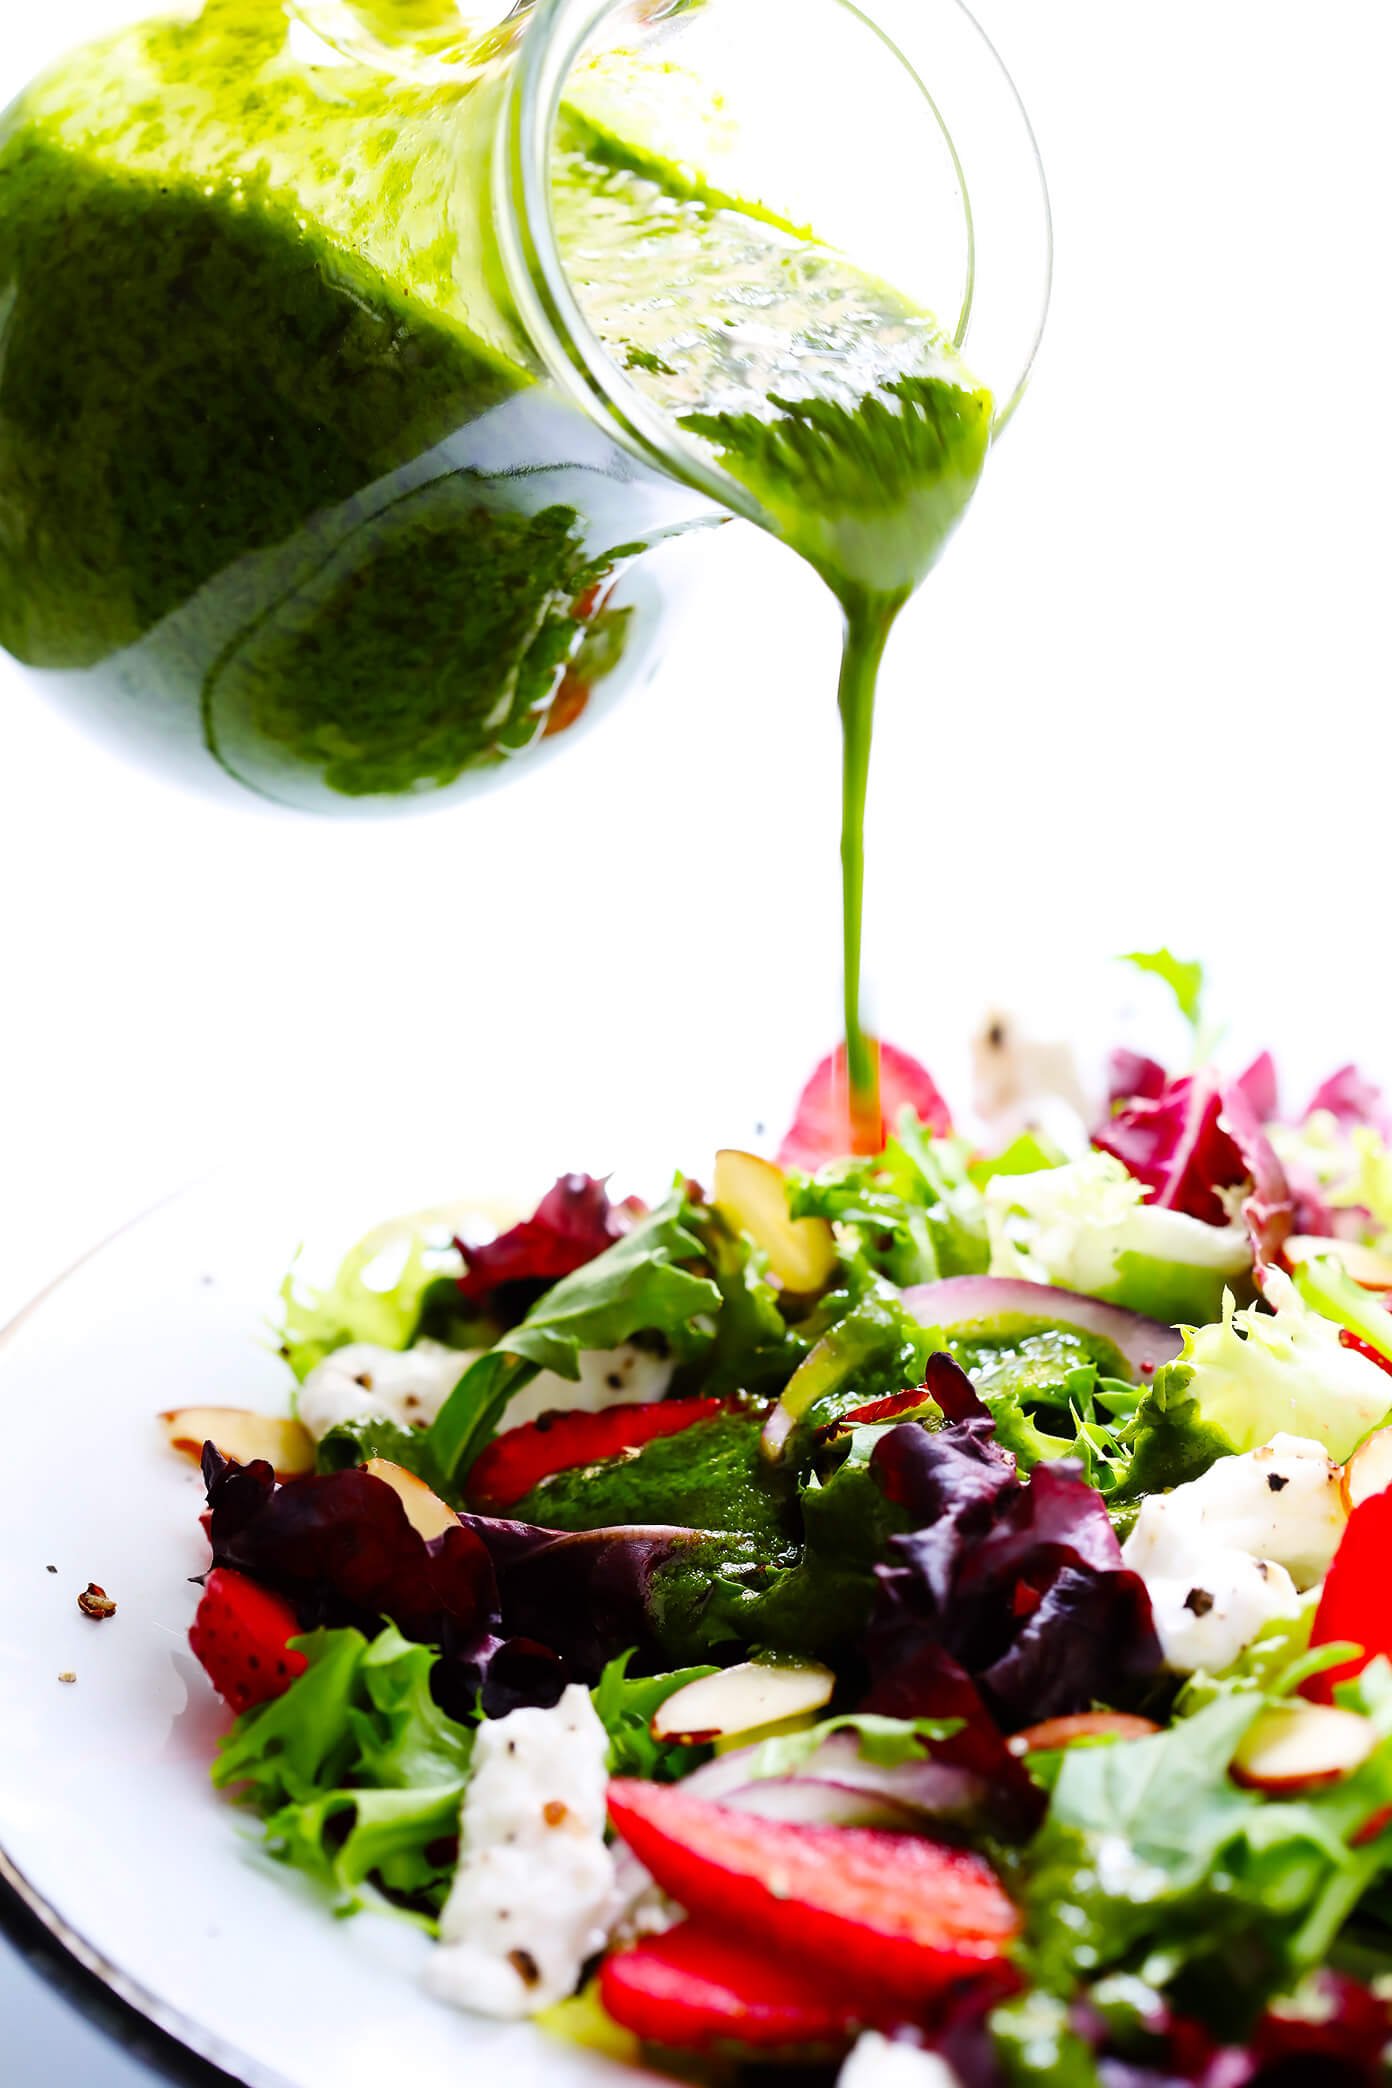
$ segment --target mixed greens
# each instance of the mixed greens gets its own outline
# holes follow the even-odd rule
[[[1031,1136],[1000,1154],[957,1134],[922,1069],[893,1074],[917,1085],[877,1155],[845,1157],[831,1063],[814,1075],[782,1159],[722,1153],[708,1191],[682,1175],[658,1205],[617,1204],[594,1178],[564,1176],[529,1220],[487,1243],[414,1244],[383,1287],[368,1242],[321,1296],[287,1286],[284,1335],[309,1433],[205,1444],[212,1561],[192,1643],[238,1716],[213,1775],[262,1818],[271,1851],[319,1881],[339,1909],[390,1908],[436,1934],[435,1991],[615,2051],[711,2070],[758,2058],[836,2067],[866,2081],[887,2037],[930,2083],[1142,2084],[1378,2080],[1392,2024],[1392,1615],[1382,1594],[1392,1557],[1391,1149],[1378,1097],[1347,1068],[1297,1117],[1281,1116],[1269,1059],[1235,1079],[1118,1054],[1114,1095],[1074,1156]],[[1196,969],[1148,952],[1196,1027],[1203,1028]],[[507,1884],[520,1833],[530,1882]]]

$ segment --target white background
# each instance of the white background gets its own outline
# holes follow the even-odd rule
[[[1034,116],[1052,184],[1059,242],[1055,307],[1035,381],[961,534],[903,631],[885,689],[872,808],[868,970],[882,1028],[951,1074],[985,1002],[1004,995],[1052,1029],[1089,1025],[1109,994],[1107,953],[1163,940],[1208,957],[1235,1043],[1283,1043],[1295,1085],[1354,1050],[1388,1073],[1387,785],[1389,377],[1392,12],[1382,0],[981,0]],[[326,1130],[348,1144],[365,1126],[440,1148],[441,1193],[464,1185],[470,1113],[619,1105],[663,1161],[678,1127],[778,1118],[836,1026],[835,615],[815,583],[772,545],[732,528],[713,549],[676,652],[658,686],[544,773],[455,814],[379,826],[304,822],[183,799],[88,747],[0,662],[0,1315],[132,1208],[256,1139],[293,1148]],[[56,4],[26,29],[3,0],[0,62],[18,78],[63,19]],[[606,1152],[557,1150],[556,1163],[604,1167]]]

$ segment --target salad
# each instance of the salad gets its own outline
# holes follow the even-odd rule
[[[1240,1073],[1116,1053],[1108,1099],[1072,1146],[1025,1127],[1004,1144],[961,1136],[928,1072],[884,1045],[882,1149],[850,1156],[840,1062],[817,1068],[776,1161],[732,1150],[649,1205],[568,1173],[525,1220],[483,1240],[367,1241],[322,1292],[287,1278],[280,1340],[296,1385],[290,1417],[194,1408],[165,1416],[171,1442],[202,1459],[211,1559],[189,1641],[235,1718],[212,1765],[213,1783],[259,1817],[271,1853],[319,1882],[328,1908],[408,1919],[433,1937],[427,1980],[440,2000],[706,2081],[777,2063],[850,2088],[1130,2088],[1382,2080],[1392,2015],[1392,1120],[1353,1067],[1334,1074],[1301,1112],[1283,1109],[1268,1055]],[[1167,976],[1198,1025],[1192,969],[1159,952],[1140,960]]]

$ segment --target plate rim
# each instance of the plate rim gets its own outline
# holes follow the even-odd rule
[[[219,2037],[123,1970],[74,1926],[35,1884],[0,1841],[0,1930],[19,1956],[113,2043],[118,2042],[118,2023],[130,2017],[165,2042],[154,2051],[135,2053],[171,2081],[182,2081],[194,2088],[292,2088],[294,2084]],[[137,1227],[207,1184],[219,1170],[209,1168],[157,1196],[94,1241],[20,1305],[0,1329],[0,1354],[17,1334],[77,1274]],[[14,1934],[13,1906],[39,1929],[42,1945],[31,1953]]]

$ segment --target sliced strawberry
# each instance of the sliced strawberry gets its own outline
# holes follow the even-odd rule
[[[1302,1694],[1318,1703],[1333,1704],[1335,1685],[1355,1678],[1376,1655],[1392,1653],[1392,1611],[1385,1594],[1392,1563],[1392,1490],[1370,1495],[1352,1511],[1326,1578],[1311,1630],[1311,1648],[1348,1641],[1365,1649],[1359,1657],[1310,1677],[1302,1686]]]
[[[300,1632],[296,1615],[285,1601],[246,1576],[229,1568],[216,1568],[208,1574],[188,1640],[219,1695],[239,1713],[283,1694],[308,1665],[304,1654],[289,1647],[287,1641]]]
[[[596,1413],[583,1410],[555,1412],[507,1432],[490,1444],[472,1466],[468,1480],[468,1498],[476,1512],[496,1513],[516,1505],[543,1480],[559,1472],[596,1464],[640,1449],[655,1439],[679,1433],[722,1412],[725,1403],[717,1398],[688,1398],[648,1404],[616,1405]]]
[[[708,2051],[712,2046],[833,2052],[844,2046],[864,2015],[846,1999],[838,1999],[820,1974],[785,1964],[696,1922],[689,1921],[607,1959],[600,1973],[600,1998],[607,2015],[645,2042],[675,2050]]]
[[[819,1063],[801,1095],[793,1123],[778,1152],[778,1165],[813,1172],[828,1162],[846,1157],[859,1149],[851,1118],[844,1046]],[[890,1044],[880,1044],[880,1134],[876,1150],[882,1149],[906,1104],[936,1136],[947,1136],[952,1128],[949,1110],[931,1075],[913,1058]]]
[[[976,1855],[910,1835],[769,1820],[725,1808],[676,1788],[622,1778],[610,1784],[609,1809],[613,1826],[663,1889],[690,1913],[757,1949],[831,1976],[860,1995],[918,2006],[948,1983],[996,1965],[1019,1927],[1019,1917],[989,1866]]]

